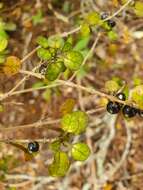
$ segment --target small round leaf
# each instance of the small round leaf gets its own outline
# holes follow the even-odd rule
[[[92,25],[90,26],[96,25],[100,23],[101,23],[100,17],[98,13],[96,12],[92,12],[88,14],[86,18],[86,22],[90,25]]]
[[[56,36],[50,36],[48,39],[48,43],[50,47],[58,49],[62,47],[63,47],[64,43],[63,37],[62,39],[60,36],[54,35]]]
[[[83,23],[81,26],[81,30],[80,31],[82,36],[85,37],[89,36],[90,34],[90,28],[88,24],[87,23]]]
[[[39,58],[45,61],[46,61],[50,60],[52,56],[51,55],[50,51],[43,48],[40,48],[37,50],[37,54]]]
[[[7,57],[7,58],[3,68],[4,73],[9,76],[12,75],[13,75],[19,72],[21,66],[21,62],[19,58],[15,56],[11,56]]]
[[[110,80],[105,83],[105,87],[106,91],[111,92],[109,93],[113,92],[117,92],[115,91],[119,90],[120,86],[119,85],[116,81],[112,80]]]
[[[143,2],[136,2],[135,5],[135,12],[137,16],[142,17],[143,17]]]
[[[69,114],[64,115],[64,116],[61,121],[61,125],[63,130],[69,133],[72,133],[76,135],[80,134],[85,131],[86,128],[88,123],[88,117],[86,113],[81,111],[77,111],[73,112]]]
[[[48,166],[48,169],[50,176],[56,177],[60,177],[64,176],[67,172],[69,168],[70,164],[68,156],[66,153],[61,151],[62,152],[56,152],[54,156],[54,160],[52,164]]]
[[[132,89],[131,94],[131,100],[136,103],[139,107],[141,109],[143,109],[143,85],[140,85],[136,86],[136,87]]]
[[[67,98],[69,99],[66,99],[64,103],[60,106],[60,111],[62,115],[64,115],[68,113],[71,113],[72,112],[75,105],[75,100],[71,98]]]
[[[118,38],[118,34],[114,31],[109,31],[108,34],[109,39],[112,41],[116,41]]]
[[[82,143],[77,143],[73,145],[71,150],[71,154],[74,160],[80,161],[84,161],[88,158],[90,154],[90,150],[88,146],[86,145],[88,144]]]
[[[37,42],[41,47],[46,48],[48,48],[49,44],[48,43],[48,39],[42,36],[40,36],[37,38]]]
[[[67,52],[71,50],[72,48],[72,44],[68,42],[65,42],[65,43],[62,49],[62,52]]]
[[[71,51],[67,53],[64,58],[64,63],[66,67],[74,71],[78,70],[80,67],[83,61],[83,55],[78,51]]]
[[[49,81],[53,81],[56,80],[61,72],[61,68],[59,64],[53,63],[52,65],[52,63],[48,65],[45,75],[45,78],[49,80]]]

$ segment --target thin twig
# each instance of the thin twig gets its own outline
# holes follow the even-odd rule
[[[105,21],[106,21],[115,17],[116,16],[126,8],[133,0],[129,0],[122,6],[121,7],[121,8],[115,12],[115,13],[104,20]]]
[[[57,127],[49,126],[55,124],[56,124],[60,122],[60,119],[56,119],[56,120],[39,121],[31,124],[20,125],[18,126],[6,127],[2,127],[1,125],[0,131],[4,132],[5,131],[17,130],[31,128],[37,128],[42,127],[46,125],[47,125],[47,128],[48,130],[61,131],[61,129]]]

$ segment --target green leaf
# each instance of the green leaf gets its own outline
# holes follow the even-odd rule
[[[112,29],[108,24],[107,22],[102,21],[101,25],[105,30],[110,31]]]
[[[67,98],[69,99],[66,99],[64,103],[60,106],[60,113],[62,113],[62,115],[66,115],[64,114],[71,113],[72,112],[75,105],[75,100],[71,98]]]
[[[5,22],[3,22],[3,21],[0,17],[0,30],[3,30],[4,32],[4,28]]]
[[[60,65],[55,63],[54,64],[50,63],[52,64],[49,64],[46,70],[45,77],[47,79],[50,81],[53,81],[57,79],[59,75],[62,71],[61,70],[61,66]]]
[[[40,36],[37,38],[37,42],[41,47],[46,48],[48,48],[49,44],[48,43],[48,39],[42,36]]]
[[[134,86],[137,86],[142,84],[142,79],[138,77],[134,77],[133,80]]]
[[[85,23],[84,22],[81,26],[81,27],[80,31],[82,36],[84,37],[88,37],[89,36],[91,31],[90,32],[90,28],[89,24]]]
[[[32,88],[36,88],[34,89],[41,87],[45,85],[45,83],[40,81],[41,82],[37,82],[32,85]]]
[[[56,140],[51,143],[49,148],[55,152],[59,151],[60,149],[61,144],[60,140]]]
[[[62,118],[61,123],[62,128],[65,132],[72,133],[76,135],[83,133],[86,129],[88,122],[88,117],[86,113],[81,111],[77,111],[73,112],[69,114],[67,114]]]
[[[138,85],[140,86],[136,86],[131,92],[131,100],[135,102],[139,107],[141,109],[143,109],[143,85]]]
[[[48,43],[50,47],[58,49],[62,47],[63,47],[64,43],[63,37],[62,39],[60,36],[56,35],[52,36],[51,35],[48,39]]]
[[[89,68],[87,68],[87,65],[83,65],[85,66],[81,66],[77,73],[77,74],[78,79],[80,79],[84,78],[87,74],[89,70]]]
[[[92,12],[88,14],[85,20],[86,20],[87,23],[92,26],[97,25],[101,23],[100,15],[96,12]]]
[[[39,9],[36,14],[32,16],[32,20],[34,25],[36,25],[43,22],[43,14],[41,9]]]
[[[71,44],[72,46],[73,44],[73,40],[74,42],[72,35],[68,36],[68,37],[66,41],[67,42]]]
[[[105,87],[106,91],[111,93],[112,92],[117,92],[115,91],[119,90],[120,86],[119,85],[116,81],[112,80],[110,80],[105,83]]]
[[[2,29],[0,29],[0,39],[6,38],[7,40],[8,38],[8,36],[6,32]]]
[[[43,48],[39,48],[37,51],[37,56],[41,59],[45,61],[46,61],[50,60],[52,56],[51,57],[51,52],[50,51]]]
[[[44,91],[42,95],[42,97],[45,101],[49,102],[51,100],[51,96],[52,92],[51,89],[48,89]]]
[[[67,52],[71,50],[72,50],[72,44],[68,42],[65,42],[65,43],[62,49],[62,52]]]
[[[142,17],[143,15],[143,2],[141,2],[137,1],[135,4],[135,9],[134,9],[137,16]]]
[[[4,30],[9,31],[15,31],[16,29],[16,24],[12,22],[7,22],[9,23],[5,23],[4,26]]]
[[[90,38],[89,37],[85,37],[83,38],[77,42],[77,43],[74,48],[74,50],[79,51],[83,50],[83,49],[87,48]]]
[[[57,60],[54,64],[55,64],[59,67],[60,71],[60,72],[64,72],[66,69],[66,67],[65,67],[63,59],[60,58],[58,59]]]
[[[17,190],[16,187],[9,187],[5,190]]]
[[[6,48],[8,44],[8,40],[5,38],[0,37],[0,52],[1,52],[6,49]]]
[[[112,41],[116,41],[118,38],[118,34],[114,31],[109,31],[108,34],[109,39]]]
[[[79,69],[83,61],[83,56],[80,52],[76,51],[75,52],[74,50],[69,52],[65,55],[64,60],[64,62],[65,66],[73,71],[75,71]]]
[[[48,170],[50,175],[54,177],[60,177],[64,176],[67,172],[69,168],[70,164],[68,157],[68,155],[64,152],[56,152],[54,156],[54,160],[52,164],[48,166]]]
[[[64,79],[67,80],[71,74],[71,70],[67,68],[63,74]]]
[[[71,154],[74,160],[80,161],[84,161],[88,158],[90,154],[90,150],[87,144],[83,143],[77,143],[73,145],[71,150]]]
[[[71,2],[67,1],[65,1],[62,8],[63,12],[67,14],[70,12],[71,8]]]

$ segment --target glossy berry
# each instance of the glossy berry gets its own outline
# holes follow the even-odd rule
[[[37,152],[39,149],[39,143],[35,141],[33,142],[28,143],[28,148],[29,152]]]
[[[109,27],[113,28],[116,24],[117,23],[113,20],[109,20],[111,19],[107,20],[107,23]]]
[[[125,105],[122,110],[123,115],[127,118],[129,118],[134,117],[137,113],[138,112],[137,109],[127,105]]]
[[[112,114],[117,114],[120,110],[120,104],[116,102],[113,102],[109,101],[106,108],[109,113]]]
[[[120,100],[125,101],[126,99],[126,98],[125,94],[120,92],[121,93],[116,94],[116,97]]]
[[[107,12],[103,12],[100,17],[103,21],[105,19],[108,18],[108,16],[109,16]]]

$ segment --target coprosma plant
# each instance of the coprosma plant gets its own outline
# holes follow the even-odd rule
[[[99,14],[98,12],[89,12],[82,21],[80,27],[70,32],[65,33],[62,35],[56,35],[48,37],[42,36],[38,36],[37,41],[38,47],[30,53],[27,57],[22,60],[14,56],[9,56],[1,66],[1,70],[5,75],[10,76],[19,73],[25,74],[36,77],[40,79],[40,86],[36,87],[36,89],[44,89],[60,85],[66,85],[75,88],[80,88],[92,94],[96,94],[109,100],[106,106],[107,110],[110,114],[118,114],[121,110],[126,119],[132,117],[138,113],[142,118],[143,100],[143,85],[139,85],[129,91],[126,85],[124,85],[122,81],[114,79],[106,82],[105,88],[108,94],[98,91],[92,88],[87,88],[83,86],[77,85],[70,80],[82,69],[86,61],[93,50],[86,52],[82,51],[82,46],[87,47],[90,37],[94,33],[98,33],[98,39],[93,46],[94,48],[101,35],[107,35],[110,41],[116,41],[119,37],[116,28],[116,23],[113,18],[124,9],[128,5],[132,2],[131,0],[129,1],[125,1],[121,9],[111,16],[106,13]],[[90,150],[87,144],[83,142],[73,142],[75,136],[83,134],[85,132],[88,125],[89,118],[86,112],[79,110],[74,110],[75,100],[71,98],[66,100],[64,104],[60,106],[61,117],[60,120],[60,136],[48,143],[48,147],[53,153],[53,162],[48,166],[49,174],[56,177],[64,176],[68,170],[73,160],[80,161],[84,161],[90,156]],[[10,144],[24,151],[27,160],[31,160],[36,153],[40,149],[38,141],[29,142],[27,147],[24,146],[15,142],[6,141]],[[25,71],[21,70],[21,64],[35,52],[40,60],[40,64],[31,71]],[[143,3],[137,1],[135,4],[131,4],[131,9],[133,9],[138,16],[142,16],[143,12]],[[78,31],[82,37],[82,44],[80,41],[74,46],[72,35],[71,34]],[[1,107],[3,99],[15,94],[20,94],[20,92],[14,90],[17,88],[13,88],[15,89],[5,94],[1,94],[0,98],[1,102]],[[6,39],[3,38],[0,45],[0,51],[3,51],[7,45]],[[62,76],[65,80],[59,80]],[[24,92],[29,92],[33,90],[28,90]]]

